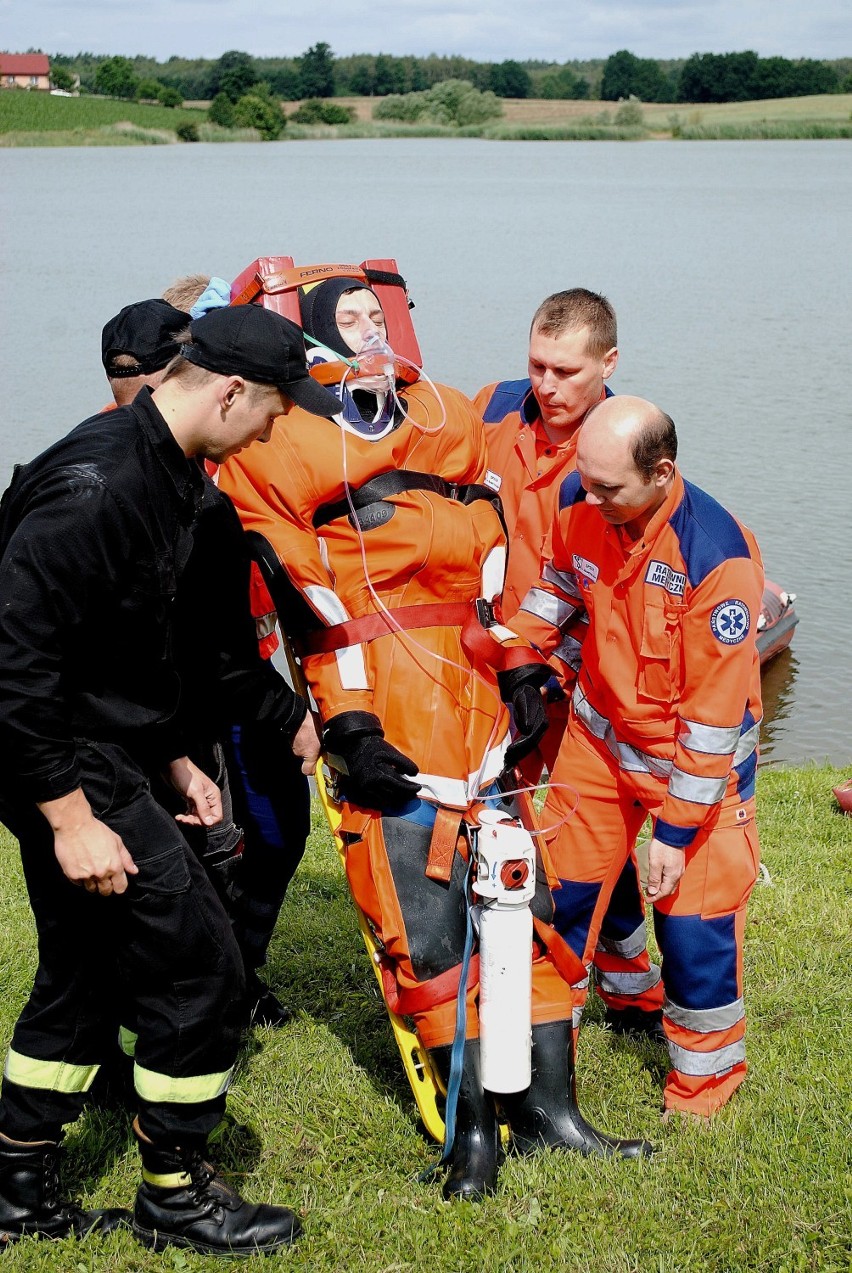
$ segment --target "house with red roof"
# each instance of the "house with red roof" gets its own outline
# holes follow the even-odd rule
[[[0,88],[19,88],[50,91],[50,68],[48,56],[42,53],[17,54],[0,52]]]

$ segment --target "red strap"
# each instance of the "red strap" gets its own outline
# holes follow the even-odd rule
[[[388,615],[380,611],[341,623],[309,634],[304,641],[307,654],[327,653],[347,647],[377,639],[400,629],[409,630],[420,628],[462,626],[473,609],[471,601],[462,603],[413,605],[389,610]]]
[[[388,1008],[397,1015],[410,1016],[423,1012],[439,1004],[452,1001],[457,995],[461,972],[461,964],[430,980],[410,989],[399,989],[391,964],[383,959],[380,964],[385,1002]],[[474,955],[470,961],[466,989],[469,989],[479,981],[479,955]]]
[[[588,972],[580,959],[552,925],[545,923],[534,915],[533,922],[536,935],[547,951],[558,972],[572,986],[580,983],[587,978]]]
[[[474,607],[464,624],[461,639],[462,648],[475,666],[488,666],[499,672],[534,663],[540,663],[546,667],[546,662],[538,652],[528,645],[504,645],[492,636],[489,629],[482,626]]]

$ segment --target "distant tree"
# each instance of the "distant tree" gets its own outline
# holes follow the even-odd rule
[[[791,95],[805,95],[829,93],[835,93],[840,91],[840,80],[836,70],[832,67],[824,63],[809,59],[803,59],[793,63],[794,72],[793,79],[794,88]]]
[[[608,58],[604,67],[601,89],[602,100],[615,101],[633,96],[643,101],[666,101],[670,91],[669,82],[654,59],[639,59],[628,50],[621,50]]]
[[[300,99],[302,95],[301,77],[295,65],[284,65],[267,70],[264,75],[275,98],[293,101]]]
[[[499,64],[492,65],[489,70],[487,87],[499,97],[506,98],[528,98],[531,93],[531,80],[529,74],[519,62],[511,60],[506,60]]]
[[[407,86],[405,68],[401,60],[384,54],[378,54],[375,59],[373,92],[377,95],[382,95],[405,92]]]
[[[50,78],[53,87],[64,92],[69,92],[73,90],[75,86],[75,79],[73,74],[63,66],[58,66],[52,63]]]
[[[374,59],[362,58],[351,70],[346,87],[349,93],[360,96],[373,96],[376,92],[376,79]]]
[[[113,97],[130,99],[134,97],[139,80],[129,59],[119,56],[104,60],[97,68],[94,78],[95,91],[100,94]]]
[[[279,105],[267,95],[252,93],[241,97],[235,106],[234,117],[236,126],[254,128],[260,133],[263,140],[276,140],[286,126],[286,119]]]
[[[234,104],[255,86],[260,78],[253,59],[249,54],[234,49],[223,54],[213,66],[209,82],[209,93],[211,97],[221,92],[225,93]]]
[[[301,96],[305,98],[332,97],[335,91],[334,68],[334,58],[330,46],[324,42],[319,42],[315,46],[311,46],[297,61],[300,80]]]
[[[542,77],[540,84],[540,95],[546,99],[587,99],[590,94],[590,87],[587,80],[576,75],[567,67],[563,67],[556,71],[549,73]]]
[[[163,86],[157,80],[151,79],[141,79],[137,84],[134,96],[138,100],[148,100],[155,101],[159,100],[160,93]]]
[[[220,91],[213,99],[207,112],[209,121],[223,128],[233,128],[235,124],[235,107],[226,93]]]
[[[755,94],[758,55],[752,50],[738,53],[724,54],[693,54],[685,63],[680,75],[677,100],[685,102],[718,102],[751,100]]]
[[[168,86],[160,86],[159,96],[159,100],[162,105],[168,108],[174,108],[182,106],[184,99],[181,92],[175,88]]]

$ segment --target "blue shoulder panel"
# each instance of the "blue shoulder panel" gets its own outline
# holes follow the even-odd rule
[[[521,411],[525,399],[531,391],[531,384],[528,378],[520,380],[500,382],[495,388],[483,414],[484,423],[499,422],[512,413]]]
[[[741,529],[732,515],[710,496],[689,482],[685,482],[684,498],[668,522],[678,538],[690,585],[695,588],[724,561],[737,558],[751,558],[749,548]]]
[[[565,477],[560,485],[558,501],[558,507],[560,511],[567,507],[584,501],[586,497],[586,492],[582,485],[578,472],[574,470]]]

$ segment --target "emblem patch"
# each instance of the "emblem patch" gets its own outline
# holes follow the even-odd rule
[[[750,617],[748,608],[745,603],[737,599],[729,599],[715,607],[710,618],[710,626],[713,634],[722,644],[731,645],[740,643],[748,634],[750,627]]]
[[[686,575],[673,569],[670,565],[664,562],[653,560],[649,564],[645,578],[645,582],[661,587],[672,595],[683,596],[685,591]]]
[[[502,484],[502,477],[489,469],[487,470],[483,480],[483,484],[495,492],[499,492]]]
[[[597,581],[599,574],[599,568],[593,563],[584,558],[575,552],[572,556],[573,569],[579,574],[581,574],[593,582]]]

